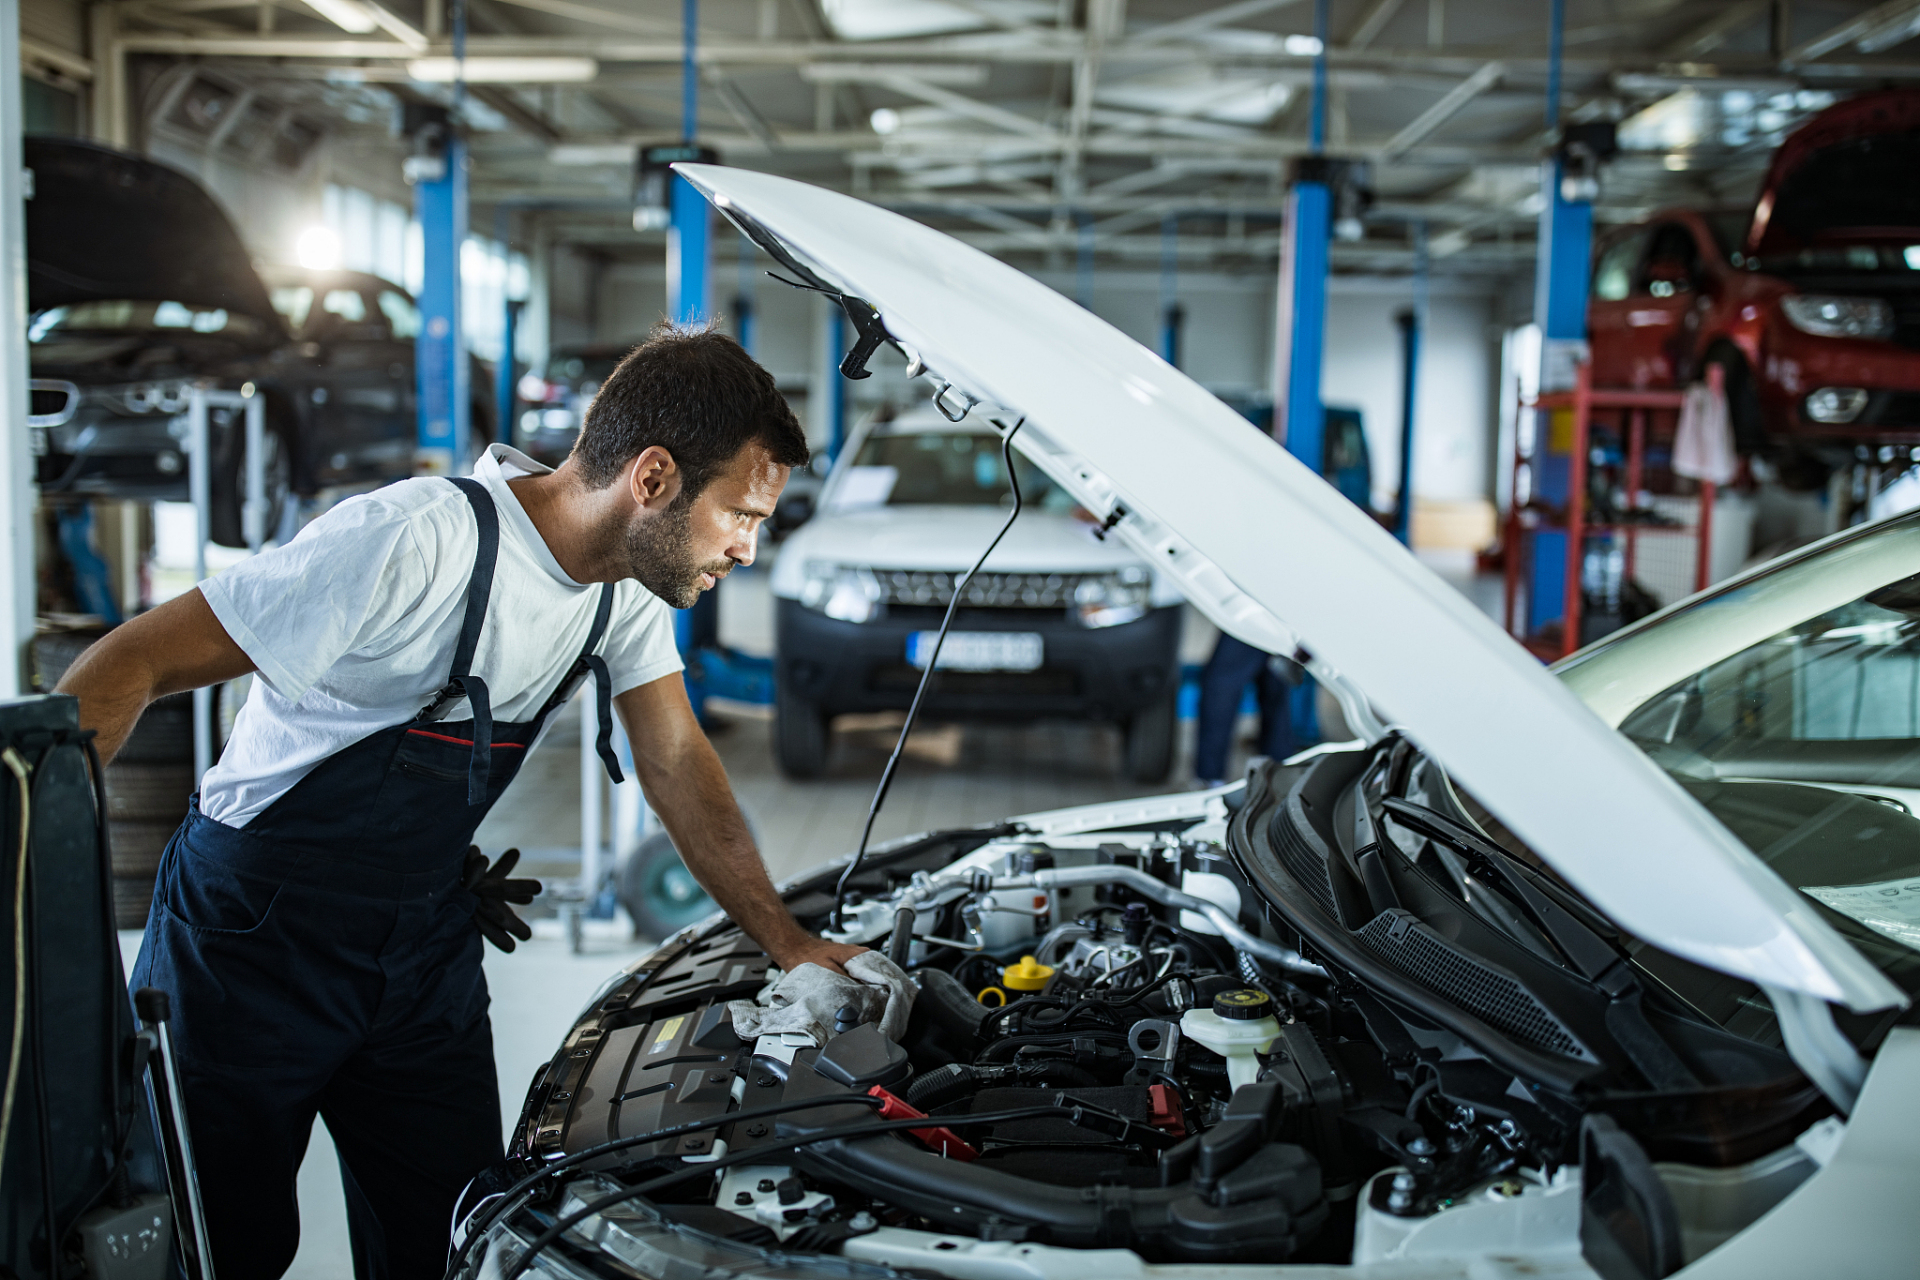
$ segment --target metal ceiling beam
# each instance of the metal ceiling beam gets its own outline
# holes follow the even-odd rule
[[[1240,0],[1210,10],[1156,26],[1130,36],[1124,43],[1125,47],[1138,48],[1174,40],[1182,40],[1295,3],[1300,0]]]
[[[466,89],[469,95],[497,112],[523,131],[544,142],[553,143],[564,141],[566,136],[561,127],[538,112],[524,105],[509,90],[497,85],[469,84]]]
[[[1795,66],[1804,62],[1810,62],[1884,28],[1920,8],[1911,0],[1891,0],[1826,30],[1783,54],[1780,60],[1783,66]]]
[[[1354,50],[1365,49],[1397,14],[1402,6],[1404,0],[1376,0],[1357,26],[1347,42],[1347,47]]]
[[[1043,123],[1026,116],[908,76],[884,76],[875,78],[875,83],[899,93],[1014,133],[1051,140],[1060,137],[1056,132]]]
[[[1391,160],[1414,148],[1439,129],[1479,96],[1499,83],[1505,73],[1504,63],[1492,60],[1446,94],[1387,141],[1377,153],[1382,160]]]
[[[651,19],[568,0],[496,0],[494,2],[549,15],[577,20],[608,28],[643,35],[657,35],[664,38],[678,34],[680,23]]]
[[[1710,53],[1741,28],[1771,12],[1777,0],[1744,0],[1726,7],[1706,22],[1692,29],[1666,46],[1664,50],[1672,56],[1684,57]]]

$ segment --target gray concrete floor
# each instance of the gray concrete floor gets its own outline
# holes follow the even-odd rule
[[[1058,723],[1013,727],[922,723],[910,743],[887,806],[876,824],[874,841],[944,826],[992,820],[1014,814],[1138,795],[1145,789],[1120,775],[1118,732],[1105,725]],[[876,782],[897,734],[898,717],[841,720],[826,777],[806,784],[788,781],[773,766],[767,709],[722,704],[714,710],[713,740],[775,880],[797,874],[854,848]],[[574,953],[557,918],[535,918],[535,938],[512,954],[486,953],[504,1127],[516,1118],[531,1076],[555,1049],[580,1008],[610,974],[646,953],[653,941],[633,939],[625,917],[587,924],[583,952]],[[521,847],[529,872],[557,880],[577,876],[580,832],[579,715],[575,701],[527,762],[476,838],[489,853]],[[298,1180],[303,1238],[289,1280],[347,1280],[352,1272],[335,1154],[323,1124],[317,1126]],[[731,576],[722,596],[722,641],[748,652],[771,651],[771,607],[763,564]],[[1487,612],[1498,613],[1499,580],[1475,577],[1469,558],[1422,557]],[[1181,645],[1184,662],[1204,661],[1216,633],[1203,619],[1191,618]],[[1184,723],[1170,791],[1190,775],[1192,726]],[[1254,728],[1249,717],[1231,763],[1240,769]],[[139,935],[122,935],[129,966]]]

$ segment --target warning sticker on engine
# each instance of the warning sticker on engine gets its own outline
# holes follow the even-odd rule
[[[671,1046],[677,1033],[686,1020],[686,1015],[678,1015],[664,1021],[655,1035],[647,1051],[649,1055],[660,1052]]]
[[[1905,878],[1869,884],[1842,886],[1803,886],[1801,891],[1827,906],[1855,920],[1873,930],[1916,951],[1920,951],[1920,878]]]

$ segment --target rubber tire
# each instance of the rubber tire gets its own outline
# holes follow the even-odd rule
[[[209,525],[210,539],[221,547],[246,548],[242,507],[244,500],[245,470],[244,424],[237,419],[230,428],[233,443],[218,459],[211,486]],[[292,495],[292,460],[295,449],[284,434],[269,420],[266,432],[267,452],[265,478],[268,509],[264,525],[264,536],[269,539],[279,529]]]
[[[829,718],[818,705],[790,693],[782,686],[776,685],[773,743],[776,762],[782,774],[790,779],[804,781],[818,778],[824,773],[831,746]]]
[[[1124,766],[1127,777],[1135,782],[1152,785],[1164,782],[1172,767],[1177,729],[1177,692],[1165,696],[1134,715],[1124,726]]]
[[[692,877],[666,832],[659,831],[646,838],[621,864],[616,883],[616,896],[633,921],[636,936],[662,940],[712,913],[718,907]]]

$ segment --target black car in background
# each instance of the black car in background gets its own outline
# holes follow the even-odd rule
[[[411,475],[417,434],[416,340],[422,320],[413,296],[400,285],[371,273],[267,265],[260,269],[274,306],[294,340],[272,353],[268,382],[282,393],[297,420],[299,445],[293,465],[294,488],[306,494],[330,487],[384,482]],[[469,355],[470,430],[476,449],[495,438],[492,366]]]
[[[585,345],[555,349],[544,362],[522,377],[516,389],[518,401],[526,406],[518,417],[516,441],[522,450],[541,462],[556,465],[568,455],[586,414],[602,383],[634,346],[628,343]]]
[[[28,138],[24,154],[34,180],[27,210],[33,450],[43,496],[187,500],[187,406],[193,385],[236,391],[252,382],[266,398],[269,530],[278,528],[290,497],[335,486],[376,484],[411,475],[416,434],[415,341],[421,319],[413,298],[399,285],[365,273],[267,267],[264,282],[233,224],[215,200],[189,176],[147,159],[67,139]],[[227,546],[243,546],[240,517],[244,464],[243,414],[218,407],[210,412],[213,539]],[[469,390],[473,439],[478,447],[495,435],[491,366],[472,359]]]
[[[289,339],[238,235],[218,204],[192,179],[168,167],[124,153],[67,139],[26,138],[23,157],[31,176],[26,216],[33,453],[42,494],[177,500],[188,497],[187,405],[194,384],[229,390],[259,382],[267,398],[267,471],[273,528],[291,487],[290,454],[298,426],[283,395],[263,381],[273,351]],[[221,408],[211,413],[212,536],[224,545],[242,545],[240,510],[244,446],[243,415]]]

